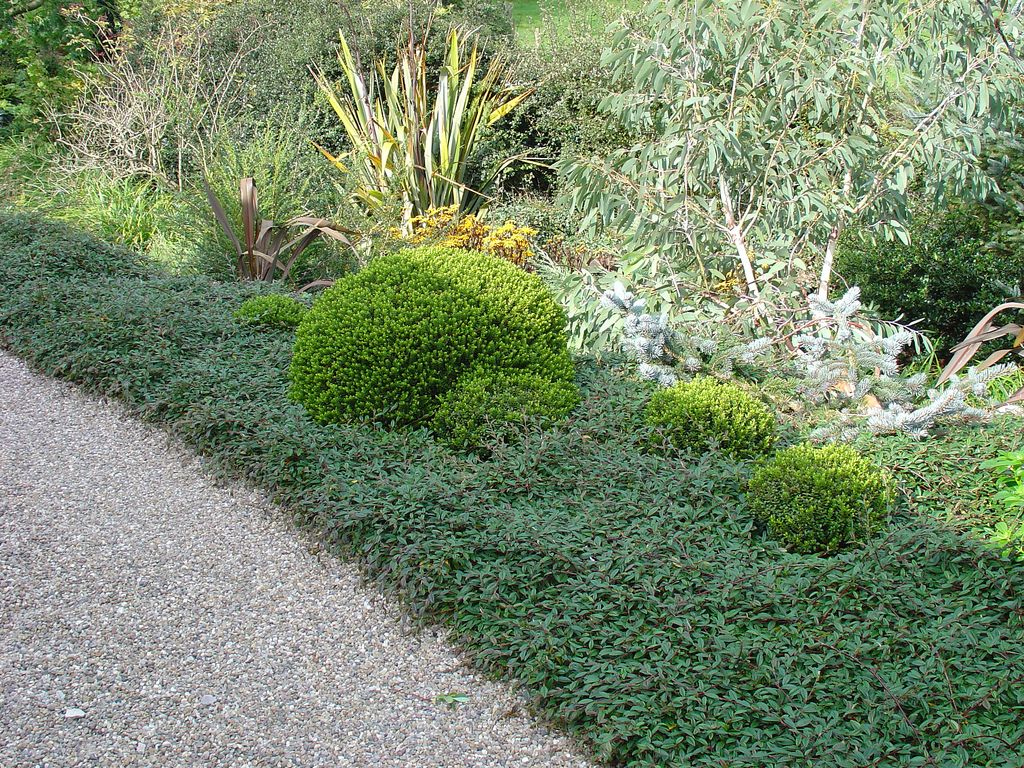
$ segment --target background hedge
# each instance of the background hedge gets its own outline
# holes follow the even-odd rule
[[[902,315],[905,321],[920,321],[915,327],[926,332],[941,355],[964,338],[974,326],[991,308],[1024,289],[1024,247],[999,236],[1004,224],[979,205],[957,205],[945,211],[921,211],[914,219],[910,232],[911,243],[883,242],[874,245],[852,238],[840,250],[837,260],[837,270],[850,285],[860,285],[866,298],[887,318]]]

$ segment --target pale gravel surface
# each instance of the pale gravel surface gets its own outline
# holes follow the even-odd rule
[[[566,739],[543,728],[524,713],[521,699],[507,688],[475,677],[437,630],[410,634],[396,609],[360,582],[355,568],[320,553],[255,491],[216,487],[196,460],[159,432],[130,420],[117,406],[86,397],[66,385],[32,374],[16,359],[0,353],[0,764],[3,768],[95,766],[179,766],[191,768],[249,766],[458,768],[512,766],[589,767]],[[470,701],[453,709],[433,702],[436,694],[468,693]],[[75,708],[86,714],[74,720],[66,715]]]

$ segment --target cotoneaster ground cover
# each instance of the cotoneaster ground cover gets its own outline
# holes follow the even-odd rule
[[[789,555],[755,529],[743,497],[750,464],[655,450],[642,416],[648,393],[611,367],[581,366],[582,405],[560,428],[527,431],[483,460],[438,446],[425,430],[389,431],[370,425],[320,426],[287,398],[292,332],[256,328],[232,318],[243,299],[265,288],[144,274],[121,253],[63,231],[16,242],[8,229],[0,260],[0,326],[4,345],[47,373],[75,381],[90,391],[120,398],[139,415],[162,424],[206,455],[221,472],[261,485],[387,589],[401,595],[414,615],[448,625],[479,667],[523,681],[542,714],[583,738],[614,765],[1018,766],[1024,737],[1024,580],[1019,567],[940,517],[939,493],[957,506],[958,485],[937,492],[934,479],[965,471],[963,455],[951,450],[922,472],[922,458],[897,440],[875,443],[908,491],[881,535],[865,547],[826,557]],[[971,464],[1016,445],[1022,424],[1008,419],[943,438],[971,447]]]

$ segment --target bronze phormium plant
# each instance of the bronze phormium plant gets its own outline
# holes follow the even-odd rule
[[[995,319],[1005,312],[1024,312],[1024,301],[1011,301],[998,305],[983,317],[962,342],[952,348],[953,355],[941,373],[938,384],[942,384],[963,369],[987,342],[1006,337],[1013,337],[1011,346],[992,352],[977,366],[977,370],[984,370],[995,365],[1011,354],[1015,354],[1024,358],[1024,325],[1017,322],[1008,322],[1000,326]],[[1024,402],[1024,386],[1010,396],[1006,402],[1011,403]]]
[[[483,128],[495,123],[526,99],[531,91],[512,93],[507,63],[495,58],[479,77],[476,42],[469,49],[457,28],[452,30],[447,39],[447,54],[432,97],[428,90],[425,42],[409,41],[389,75],[384,61],[376,61],[376,72],[365,78],[343,35],[340,36],[339,62],[348,87],[339,92],[321,71],[313,71],[316,82],[339,118],[353,147],[348,158],[334,156],[321,146],[320,151],[341,171],[353,174],[358,184],[355,196],[370,209],[381,207],[389,194],[400,194],[403,204],[403,224],[433,208],[455,205],[466,214],[479,209],[500,172],[522,156],[506,158],[489,176],[480,180],[473,189],[469,186],[470,160]]]
[[[237,255],[235,271],[239,280],[258,280],[269,281],[276,278],[284,280],[288,278],[296,260],[312,243],[322,237],[351,247],[356,232],[335,225],[325,219],[313,216],[297,216],[280,225],[271,220],[260,218],[257,191],[253,177],[242,178],[239,185],[241,220],[241,232],[237,233],[223,205],[204,177],[203,184],[207,199],[220,227],[234,247]]]

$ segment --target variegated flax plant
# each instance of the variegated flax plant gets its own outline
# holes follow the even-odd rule
[[[471,156],[485,126],[493,125],[523,102],[533,91],[512,89],[507,62],[496,57],[479,77],[477,44],[469,44],[458,29],[451,29],[447,38],[447,51],[432,100],[429,91],[425,42],[411,36],[389,75],[385,60],[378,61],[370,77],[364,75],[344,36],[340,35],[339,62],[348,88],[337,89],[320,70],[313,73],[320,88],[340,120],[353,148],[346,156],[334,156],[324,147],[317,147],[339,169],[356,177],[356,198],[371,210],[381,207],[389,195],[400,195],[403,205],[403,228],[411,219],[432,209],[456,205],[461,213],[473,213],[482,207],[502,170],[523,157],[507,157],[485,177],[470,186]]]

